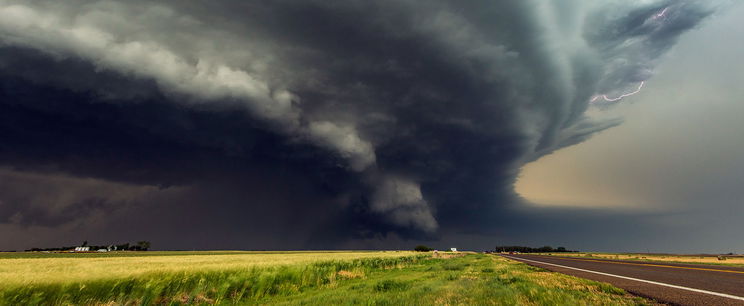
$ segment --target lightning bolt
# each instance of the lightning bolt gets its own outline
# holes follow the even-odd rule
[[[658,19],[664,17],[665,17],[667,10],[668,12],[669,7],[665,7],[661,12],[653,15],[652,18],[653,20]]]
[[[615,102],[627,97],[634,95],[640,92],[644,85],[646,81],[641,81],[637,89],[631,92],[629,92],[613,98],[608,97],[606,94],[600,95],[596,95],[591,98],[590,103],[593,103],[602,98],[606,102]],[[649,20],[657,20],[661,18],[665,18],[667,15],[668,10],[669,12],[669,7],[665,7],[664,9],[657,13],[652,15]]]
[[[594,102],[599,99],[603,99],[607,102],[613,102],[621,100],[626,97],[634,95],[640,92],[643,87],[645,83],[645,81],[641,81],[637,89],[634,91],[620,95],[620,96],[613,98],[608,97],[606,94],[602,95],[597,95],[593,97],[590,101],[590,102]]]

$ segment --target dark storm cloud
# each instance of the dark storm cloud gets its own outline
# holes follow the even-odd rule
[[[141,186],[188,186],[192,193],[184,207],[160,223],[187,226],[176,220],[208,207],[227,213],[212,216],[226,233],[241,229],[241,220],[286,220],[298,215],[318,222],[296,222],[283,228],[316,233],[307,240],[319,243],[356,238],[383,237],[391,232],[404,238],[435,237],[438,231],[482,232],[494,219],[505,219],[505,207],[516,199],[511,186],[521,165],[564,146],[573,145],[619,122],[591,122],[583,116],[589,98],[597,89],[611,90],[645,78],[631,76],[652,68],[653,61],[673,44],[676,37],[706,17],[709,9],[691,2],[657,2],[647,5],[615,5],[611,15],[596,14],[598,5],[575,1],[576,11],[563,5],[524,1],[475,1],[455,4],[444,1],[342,1],[217,1],[205,3],[116,1],[4,1],[0,2],[0,118],[0,164],[20,171],[51,172]],[[53,226],[61,221],[40,216],[35,222]],[[663,20],[651,19],[667,6],[670,10]],[[4,206],[5,215],[9,209],[24,212],[22,205]],[[578,8],[594,15],[581,27],[584,16]],[[88,209],[91,202],[81,202],[75,209]],[[281,196],[287,190],[298,192],[294,197]],[[113,209],[111,205],[98,205],[96,209]]]

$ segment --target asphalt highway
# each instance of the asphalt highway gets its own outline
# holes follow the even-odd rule
[[[539,255],[516,254],[501,256],[553,271],[584,278],[612,284],[636,295],[651,298],[660,302],[677,305],[744,305],[744,268],[715,265],[702,265],[614,260],[578,257],[543,256]]]

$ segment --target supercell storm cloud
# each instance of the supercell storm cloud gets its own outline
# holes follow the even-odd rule
[[[442,233],[483,233],[508,215],[506,207],[520,201],[512,187],[521,166],[563,147],[579,143],[598,132],[617,125],[619,121],[593,121],[584,116],[594,96],[617,97],[630,93],[650,79],[661,56],[673,46],[680,35],[700,24],[716,7],[707,1],[230,1],[0,1],[0,223],[5,232],[20,236],[51,235],[57,230],[125,241],[131,232],[147,236],[157,232],[176,233],[172,228],[195,228],[187,232],[223,237],[205,247],[339,247],[359,239],[384,239],[391,235],[405,239],[436,239]],[[188,238],[170,238],[162,247],[180,247]],[[7,247],[30,247],[20,242]]]

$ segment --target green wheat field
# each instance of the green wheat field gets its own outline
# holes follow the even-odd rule
[[[631,295],[611,285],[554,273],[493,255],[469,253],[441,253],[435,258],[432,254],[397,251],[375,252],[116,252],[101,254],[0,253],[0,305],[184,305],[188,304],[271,305],[327,305],[332,304],[359,305],[643,305],[651,302]]]

